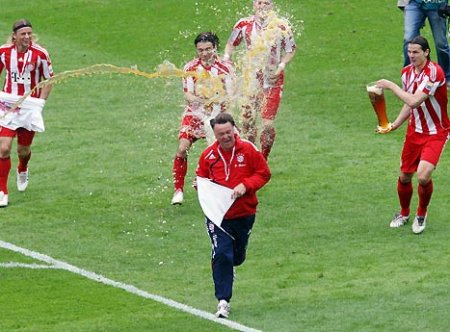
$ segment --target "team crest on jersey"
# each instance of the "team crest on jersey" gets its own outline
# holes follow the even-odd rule
[[[34,64],[30,63],[27,65],[27,70],[31,72],[31,70],[32,72],[35,68]]]
[[[239,164],[242,164],[245,160],[244,154],[241,153],[236,156],[238,157],[236,157]]]

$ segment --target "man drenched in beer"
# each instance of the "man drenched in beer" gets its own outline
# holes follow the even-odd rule
[[[449,130],[450,124],[447,112],[447,92],[445,75],[442,68],[436,63],[430,60],[430,49],[428,41],[423,36],[417,36],[408,43],[408,53],[410,64],[402,69],[401,75],[402,81],[402,88],[390,81],[385,79],[377,81],[377,87],[391,90],[404,104],[397,118],[385,129],[379,129],[378,133],[386,133],[397,129],[408,119],[408,125],[401,158],[400,176],[398,180],[397,189],[401,209],[400,213],[396,214],[390,223],[390,227],[395,228],[405,225],[409,221],[410,213],[410,204],[413,193],[412,177],[417,172],[418,190],[418,205],[416,214],[412,227],[413,233],[418,234],[422,233],[426,227],[427,217],[427,210],[433,191],[432,174],[436,167],[449,137]]]

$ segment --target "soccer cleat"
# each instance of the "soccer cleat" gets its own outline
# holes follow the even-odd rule
[[[408,216],[404,216],[399,213],[398,213],[394,215],[394,217],[390,223],[390,227],[393,228],[397,228],[404,225],[405,224],[409,221],[409,214]]]
[[[216,317],[219,318],[228,318],[231,308],[230,304],[226,301],[224,300],[220,300],[217,307]]]
[[[412,230],[414,234],[419,234],[423,232],[426,226],[426,221],[427,217],[426,215],[424,216],[416,216],[414,221],[412,225]]]
[[[27,168],[27,171],[23,172],[18,172],[17,170],[17,185],[18,191],[22,192],[25,191],[28,185],[28,181],[29,173]]]
[[[7,207],[8,205],[8,194],[6,194],[2,191],[0,191],[0,207]]]
[[[174,193],[171,203],[172,205],[176,205],[177,204],[181,205],[184,199],[184,194],[182,190],[181,189],[177,189]]]

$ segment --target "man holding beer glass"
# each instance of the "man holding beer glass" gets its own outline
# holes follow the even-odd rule
[[[408,222],[410,213],[410,204],[413,193],[412,178],[417,171],[418,187],[418,204],[416,216],[411,229],[416,234],[422,233],[426,226],[427,210],[433,191],[432,173],[436,167],[449,136],[449,130],[450,124],[447,112],[447,92],[445,75],[442,69],[437,63],[430,61],[430,49],[428,41],[423,37],[419,36],[408,42],[408,55],[411,64],[402,69],[402,88],[390,81],[383,79],[377,82],[378,88],[391,90],[404,104],[397,118],[384,130],[379,130],[378,133],[386,133],[400,127],[405,121],[409,120],[401,158],[401,165],[397,188],[401,209],[400,213],[396,214],[390,223],[390,227],[400,227]]]

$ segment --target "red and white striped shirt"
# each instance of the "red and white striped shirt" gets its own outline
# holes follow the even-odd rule
[[[232,66],[228,63],[224,62],[217,57],[213,64],[209,67],[203,65],[200,59],[196,58],[187,63],[184,67],[184,72],[191,72],[196,74],[196,76],[188,76],[183,78],[183,88],[185,93],[189,92],[193,95],[208,99],[215,98],[214,93],[221,96],[230,95],[232,88],[232,76],[234,73]],[[219,103],[213,103],[211,108],[207,110],[205,109],[204,105],[197,103],[188,103],[188,104],[185,110],[185,115],[190,113],[201,119],[206,115],[217,114],[222,110],[223,105]]]
[[[27,51],[23,53],[18,52],[14,44],[7,44],[0,46],[0,74],[5,67],[6,70],[5,83],[3,87],[4,92],[16,95],[24,95],[30,91],[40,82],[44,80],[49,79],[54,75],[50,58],[48,52],[43,48],[40,45],[31,43]],[[37,89],[30,95],[33,97],[39,98],[41,90]]]
[[[296,47],[292,31],[288,24],[281,19],[277,19],[276,24],[270,24],[263,27],[256,16],[250,16],[239,20],[234,26],[229,39],[228,42],[236,47],[243,41],[248,50],[252,50],[252,45],[260,43],[265,46],[269,43],[270,49],[270,53],[269,61],[271,65],[277,65],[280,63],[283,52],[290,53],[294,51]],[[261,37],[265,40],[260,41]]]
[[[408,128],[408,132],[413,132],[431,135],[446,133],[450,128],[450,124],[447,112],[447,105],[448,101],[445,75],[441,67],[437,64],[428,60],[425,66],[420,73],[416,73],[412,64],[402,69],[402,81],[403,89],[407,92],[414,94],[418,90],[430,96],[424,102],[417,107],[411,109]]]

